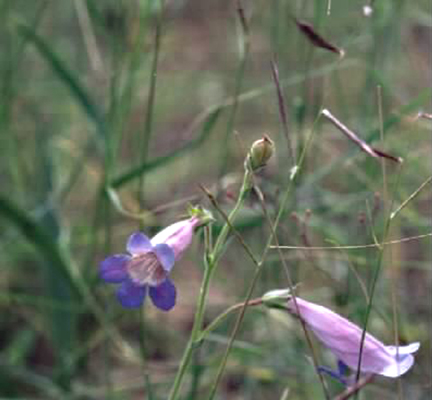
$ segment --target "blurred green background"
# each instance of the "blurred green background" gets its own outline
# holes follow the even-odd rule
[[[198,184],[211,189],[224,211],[232,209],[242,174],[244,157],[251,143],[266,133],[275,141],[277,153],[257,178],[270,216],[275,217],[293,165],[280,117],[278,101],[270,63],[276,58],[285,101],[290,141],[297,160],[313,130],[313,137],[278,231],[280,244],[294,246],[366,245],[382,240],[389,211],[396,209],[428,179],[432,170],[431,120],[416,117],[419,112],[431,112],[432,5],[430,1],[376,0],[369,18],[362,13],[367,1],[243,1],[248,31],[243,31],[235,1],[56,0],[0,0],[0,399],[165,399],[190,331],[203,270],[203,238],[199,232],[189,252],[172,272],[178,291],[177,308],[166,314],[147,304],[139,311],[124,310],[116,303],[113,288],[98,280],[98,263],[110,254],[123,252],[129,234],[141,228],[149,235],[184,216],[188,202],[212,208]],[[378,377],[358,398],[428,400],[432,390],[431,331],[432,305],[431,236],[403,241],[399,240],[431,233],[431,187],[429,183],[392,219],[386,241],[401,241],[386,247],[368,329],[385,343],[421,341],[414,368],[398,381]],[[311,363],[299,324],[293,319],[256,308],[248,311],[218,391],[218,399],[279,399],[288,387],[288,399],[322,399],[322,390]],[[315,251],[305,249],[284,251],[293,280],[304,298],[326,305],[360,325],[368,304],[363,289],[369,290],[377,259],[377,248],[366,247],[355,250]],[[240,245],[232,239],[212,284],[206,316],[207,323],[228,307],[243,300],[255,268]],[[235,321],[231,315],[196,352],[182,393],[184,399],[205,399]],[[251,195],[236,221],[236,226],[255,253],[260,254],[270,234],[257,198]],[[367,156],[323,118],[316,119],[324,106],[367,142],[405,160],[401,166]],[[253,296],[287,286],[278,253],[272,250]],[[328,40],[346,51],[345,58],[315,47],[298,29],[292,17],[308,21]],[[315,342],[321,364],[335,366],[334,357]],[[335,395],[344,389],[336,382],[328,378],[330,394]],[[216,210],[215,235],[224,221]]]

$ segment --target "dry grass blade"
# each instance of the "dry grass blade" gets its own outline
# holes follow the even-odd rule
[[[237,4],[236,4],[238,16],[244,33],[246,37],[248,36],[249,32],[249,28],[247,20],[245,14],[244,9],[240,0],[237,0]]]
[[[285,102],[279,76],[279,72],[276,58],[275,55],[271,61],[272,74],[276,89],[278,102],[279,112],[282,128],[284,133],[288,148],[288,152],[290,159],[292,165],[296,165],[293,148],[290,140],[288,124],[287,115],[285,109]]]
[[[431,113],[419,112],[416,119],[421,118],[425,119],[432,120],[432,115]]]
[[[402,163],[403,161],[404,160],[400,157],[396,157],[376,148],[372,148],[372,149],[378,156],[379,157],[386,158],[393,161],[398,163]]]
[[[334,45],[325,39],[319,34],[315,30],[312,25],[303,21],[297,20],[299,19],[294,18],[296,24],[299,29],[310,41],[314,46],[319,47],[340,55],[340,57],[343,57],[345,53],[344,50]]]
[[[401,163],[403,161],[401,157],[396,157],[385,152],[384,151],[373,148],[369,145],[363,140],[359,138],[356,134],[349,129],[335,117],[331,114],[329,110],[325,109],[320,112],[331,122],[343,133],[351,140],[355,143],[365,152],[371,156],[375,158],[386,158],[391,160],[395,162]]]

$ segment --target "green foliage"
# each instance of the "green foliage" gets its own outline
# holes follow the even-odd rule
[[[359,398],[426,399],[432,377],[430,369],[432,298],[431,252],[430,119],[416,117],[422,111],[430,114],[431,5],[428,1],[264,2],[187,1],[95,0],[0,0],[0,399],[167,399],[189,337],[183,382],[178,388],[179,398],[192,400],[206,398],[247,399],[277,398],[300,399],[324,398],[322,385],[312,363],[334,366],[337,361],[312,339],[315,357],[299,323],[284,312],[273,313],[260,306],[259,297],[267,292],[292,286],[304,297],[333,309],[371,331],[385,343],[421,341],[414,368],[397,382],[378,379],[361,390]],[[125,238],[140,228],[149,235],[184,216],[190,204],[211,208],[215,222],[198,230],[192,246],[172,274],[178,290],[177,306],[168,314],[145,307],[139,312],[123,310],[98,276],[98,263],[108,255],[123,252]],[[275,153],[263,169],[245,181],[243,163],[251,144],[266,133],[275,144]],[[325,107],[369,145],[405,160],[402,164],[370,157],[319,115]],[[330,399],[345,389],[325,376]],[[294,18],[311,24],[307,36],[299,30]],[[365,18],[361,8],[371,2],[373,14]],[[344,50],[344,57],[326,50],[325,46]],[[254,306],[241,306],[250,297]],[[247,189],[238,197],[242,181]]]

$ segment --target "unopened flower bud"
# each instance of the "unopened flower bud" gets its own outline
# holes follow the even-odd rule
[[[246,159],[245,164],[245,168],[250,170],[255,171],[265,166],[267,162],[273,154],[274,150],[274,142],[266,135],[264,135],[263,138],[258,140],[253,143]]]
[[[276,289],[278,290],[273,290],[266,293],[261,298],[264,305],[270,308],[286,309],[286,305],[288,300],[292,297],[290,289]]]

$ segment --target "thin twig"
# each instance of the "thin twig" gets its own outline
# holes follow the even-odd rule
[[[293,250],[314,250],[318,251],[323,250],[353,250],[369,248],[379,248],[383,246],[399,244],[400,243],[423,239],[432,236],[432,232],[424,234],[410,237],[402,238],[397,240],[389,241],[381,243],[374,243],[362,245],[333,246],[318,246],[314,247],[300,246],[288,246],[284,245],[280,246],[270,246],[271,249],[275,249],[279,247],[282,250],[286,249]]]
[[[391,160],[398,163],[403,163],[403,158],[393,156],[381,150],[373,148],[360,138],[352,131],[341,122],[334,116],[333,116],[329,110],[323,109],[321,113],[335,126],[351,140],[359,146],[363,151],[369,155],[374,158],[378,158],[383,157]]]
[[[241,36],[241,44],[240,61],[236,71],[234,92],[232,98],[232,106],[227,123],[226,128],[225,136],[221,142],[221,149],[222,153],[221,158],[221,176],[225,174],[228,163],[229,152],[227,150],[226,146],[232,133],[240,101],[242,85],[243,85],[247,62],[249,57],[250,43],[250,36],[248,23],[241,0],[236,0],[236,11],[240,23],[242,35]]]
[[[305,323],[303,319],[297,302],[294,286],[288,267],[280,249],[278,239],[276,232],[278,219],[273,222],[270,217],[263,195],[254,181],[254,187],[258,195],[264,215],[268,223],[271,232],[270,239],[275,242],[279,253],[279,257],[283,265],[289,289],[292,296],[292,300],[301,325],[308,346],[310,350],[314,367],[317,372],[318,377],[321,383],[325,398],[330,400],[330,397],[326,383],[322,375],[318,370],[318,363],[317,358],[313,344]],[[268,244],[264,251],[263,262],[267,251],[270,247]]]
[[[359,391],[365,386],[373,380],[374,376],[373,374],[370,374],[359,380],[355,385],[348,388],[343,392],[335,397],[333,400],[345,400],[349,398],[353,395],[357,393]]]
[[[417,196],[424,187],[432,181],[432,176],[429,177],[429,178],[420,185],[418,189],[413,192],[395,211],[391,213],[390,218],[390,219],[394,219],[394,218],[409,202]]]
[[[257,258],[256,258],[251,249],[246,243],[241,235],[229,219],[228,215],[222,210],[217,201],[211,192],[207,188],[200,184],[199,187],[204,193],[215,208],[221,215],[233,234],[235,235],[237,239],[256,266],[260,263]]]
[[[280,82],[279,76],[279,72],[276,57],[275,55],[271,61],[272,74],[274,82],[276,87],[280,118],[283,132],[285,136],[286,142],[287,142],[288,152],[292,166],[296,165],[293,148],[291,143],[288,126],[286,111],[285,102],[283,93]]]
[[[363,352],[365,344],[366,335],[368,324],[371,313],[373,301],[377,286],[378,279],[382,268],[384,251],[385,247],[381,247],[376,260],[376,264],[372,279],[370,286],[370,298],[366,309],[366,313],[364,318],[362,334],[360,343],[359,354],[356,376],[356,381],[357,383],[360,379]],[[403,164],[401,163],[398,171],[397,178],[392,195],[389,210],[392,209],[395,198],[396,192],[399,187],[400,179],[402,172],[402,168]],[[390,213],[389,213],[385,223],[382,241],[386,239],[389,233],[391,224]]]
[[[292,185],[297,174],[293,174],[289,181],[289,183],[284,195],[278,212],[274,222],[271,220],[261,192],[256,184],[254,175],[251,176],[253,185],[260,201],[262,208],[271,230],[271,234],[265,246],[264,250],[249,287],[245,299],[244,304],[236,321],[216,377],[212,386],[208,399],[212,400],[215,394],[218,385],[221,379],[229,354],[242,322],[246,311],[246,306],[251,297],[263,267],[271,242],[274,241],[278,244],[276,233],[276,229],[279,223],[285,209],[291,189]],[[301,316],[296,300],[294,289],[287,265],[281,253],[280,256],[287,277],[287,281],[298,315]],[[301,318],[300,319],[307,343],[310,349],[315,368],[317,369],[317,362],[312,343],[305,325]],[[304,164],[303,163],[307,149],[308,149],[315,130],[313,129],[307,140],[299,160],[297,168]],[[317,373],[323,388],[324,394],[326,399],[330,399],[325,382],[321,374]],[[315,122],[314,128],[319,117]]]
[[[150,140],[153,130],[154,112],[156,96],[156,89],[158,69],[158,65],[162,33],[162,24],[164,11],[163,6],[156,16],[154,38],[154,47],[153,56],[150,69],[150,82],[147,95],[147,100],[145,120],[140,148],[140,163],[144,164],[148,157]],[[141,174],[138,183],[138,201],[140,209],[144,209],[144,198],[145,174]]]

